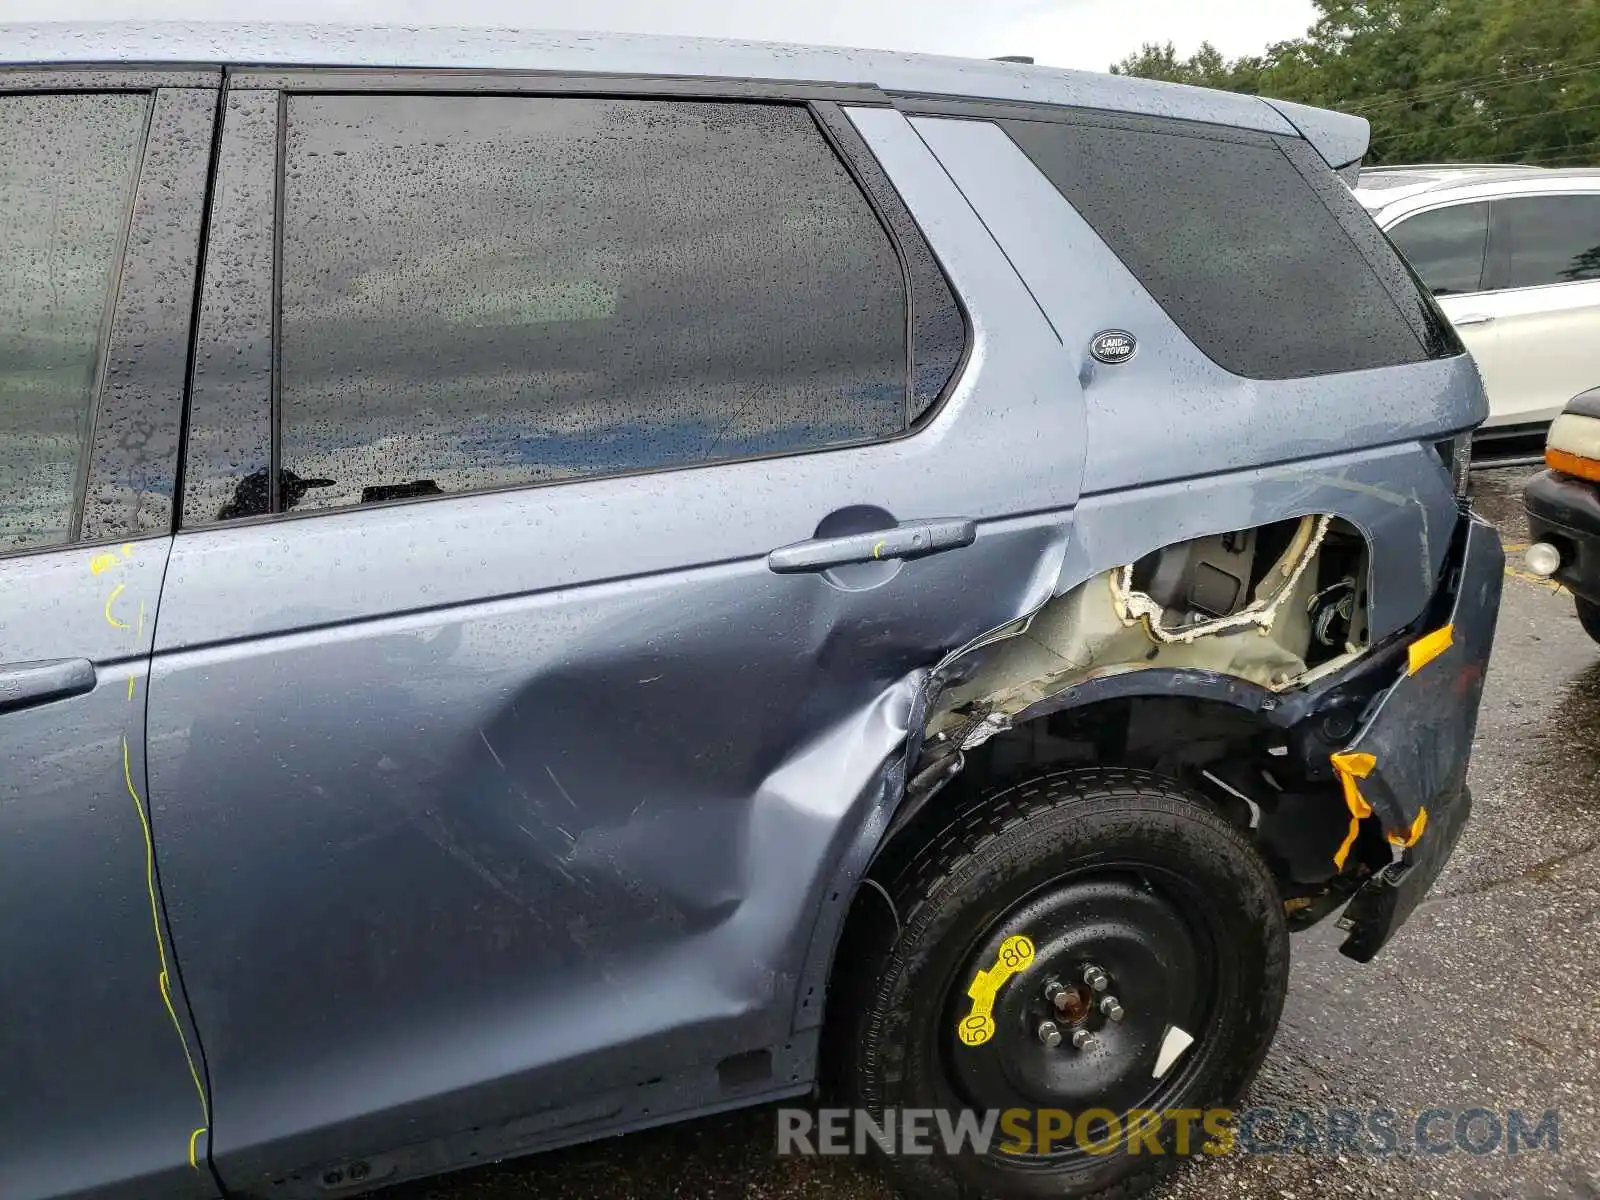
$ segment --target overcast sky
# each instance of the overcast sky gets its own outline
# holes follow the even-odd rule
[[[1146,42],[1173,41],[1183,54],[1209,39],[1229,56],[1259,51],[1271,43],[1301,34],[1314,19],[1311,0],[809,0],[805,3],[761,4],[743,0],[562,0],[253,0],[230,7],[235,16],[252,11],[264,19],[494,25],[741,37],[975,55],[1030,54],[1043,64],[1101,70]],[[220,7],[215,0],[0,0],[0,20],[187,19],[213,17]]]

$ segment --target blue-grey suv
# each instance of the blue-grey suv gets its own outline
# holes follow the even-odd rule
[[[242,26],[11,27],[0,52],[0,621],[0,1192],[7,1200],[321,1197],[826,1086],[874,1123],[934,1109],[1075,1134],[892,1160],[901,1185],[921,1197],[1132,1195],[1175,1159],[1105,1144],[1133,1111],[1157,1114],[1156,1147],[1185,1149],[1170,1113],[1232,1104],[1263,1060],[1285,995],[1289,932],[1341,911],[1351,958],[1370,959],[1427,890],[1468,816],[1464,774],[1503,573],[1498,539],[1464,507],[1466,439],[1486,411],[1479,378],[1441,314],[1342,183],[1366,149],[1365,121],[1264,99],[994,62],[647,38]]]

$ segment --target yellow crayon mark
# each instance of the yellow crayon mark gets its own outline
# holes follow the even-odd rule
[[[89,565],[92,574],[98,575],[104,571],[118,565],[119,561],[114,554],[104,553],[92,558]]]
[[[135,676],[130,674],[128,682],[128,700],[130,701],[134,698],[135,684]]]
[[[130,628],[127,624],[118,620],[112,615],[111,608],[119,594],[125,590],[126,585],[120,582],[112,591],[106,601],[104,609],[105,620],[115,628],[124,629]]]
[[[136,638],[142,638],[142,631],[145,615],[145,605],[143,600],[141,600],[138,612]]]
[[[133,544],[129,543],[126,543],[121,546],[121,552],[125,558],[131,558],[134,550]]]
[[[177,1034],[196,1089],[205,1123],[191,1135],[189,1160],[191,1167],[196,1167],[195,1147],[198,1136],[209,1127],[209,1110],[207,1098],[184,1032],[171,998],[166,954],[154,879],[155,866],[152,836],[143,803],[132,781],[129,745],[125,734],[121,740],[125,783],[129,794],[134,802],[144,838],[147,887],[160,968],[158,986],[165,1006]]]
[[[1035,950],[1031,939],[1022,935],[1013,935],[1001,944],[993,967],[977,972],[967,992],[974,1003],[971,1010],[958,1027],[958,1037],[967,1046],[983,1045],[994,1036],[995,1028],[992,1012],[1000,988],[1014,975],[1026,969],[1033,961]]]
[[[873,548],[873,557],[875,560],[881,558],[881,553],[886,543],[885,541],[878,541]]]

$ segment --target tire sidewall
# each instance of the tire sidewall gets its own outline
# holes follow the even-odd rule
[[[1206,1109],[1232,1105],[1261,1065],[1281,1012],[1287,973],[1288,942],[1279,895],[1265,864],[1243,838],[1211,809],[1164,780],[1128,796],[1126,789],[1099,795],[1092,782],[1068,773],[1029,781],[992,799],[1030,790],[1043,793],[1043,804],[1001,829],[979,833],[940,878],[929,880],[920,855],[896,883],[911,904],[905,929],[882,967],[857,1043],[863,1050],[858,1092],[869,1111],[945,1107],[959,1102],[947,1082],[940,1050],[954,1039],[944,1028],[952,983],[989,926],[1064,872],[1105,864],[1147,863],[1152,871],[1178,873],[1215,901],[1204,914],[1214,978],[1223,982],[1213,999],[1212,1034],[1200,1040],[1179,1067],[1189,1074],[1176,1107]],[[1059,1196],[1100,1191],[1133,1174],[1161,1173],[1175,1163],[1173,1155],[1138,1157],[1120,1150],[1101,1156],[1082,1156],[1054,1171],[990,1156],[899,1158],[896,1169],[927,1195]],[[1196,1126],[1194,1146],[1205,1140]]]

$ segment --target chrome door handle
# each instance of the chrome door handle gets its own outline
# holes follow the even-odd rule
[[[1481,325],[1491,323],[1496,319],[1490,314],[1473,313],[1461,316],[1454,319],[1453,323],[1458,327],[1462,326]]]
[[[93,664],[88,659],[64,659],[8,664],[0,664],[0,712],[27,707],[86,693],[95,688],[96,674]]]
[[[952,518],[909,522],[882,530],[831,538],[812,539],[772,550],[768,556],[768,568],[775,573],[796,573],[820,571],[849,564],[894,559],[914,559],[971,545],[975,539],[975,522],[969,519]]]

